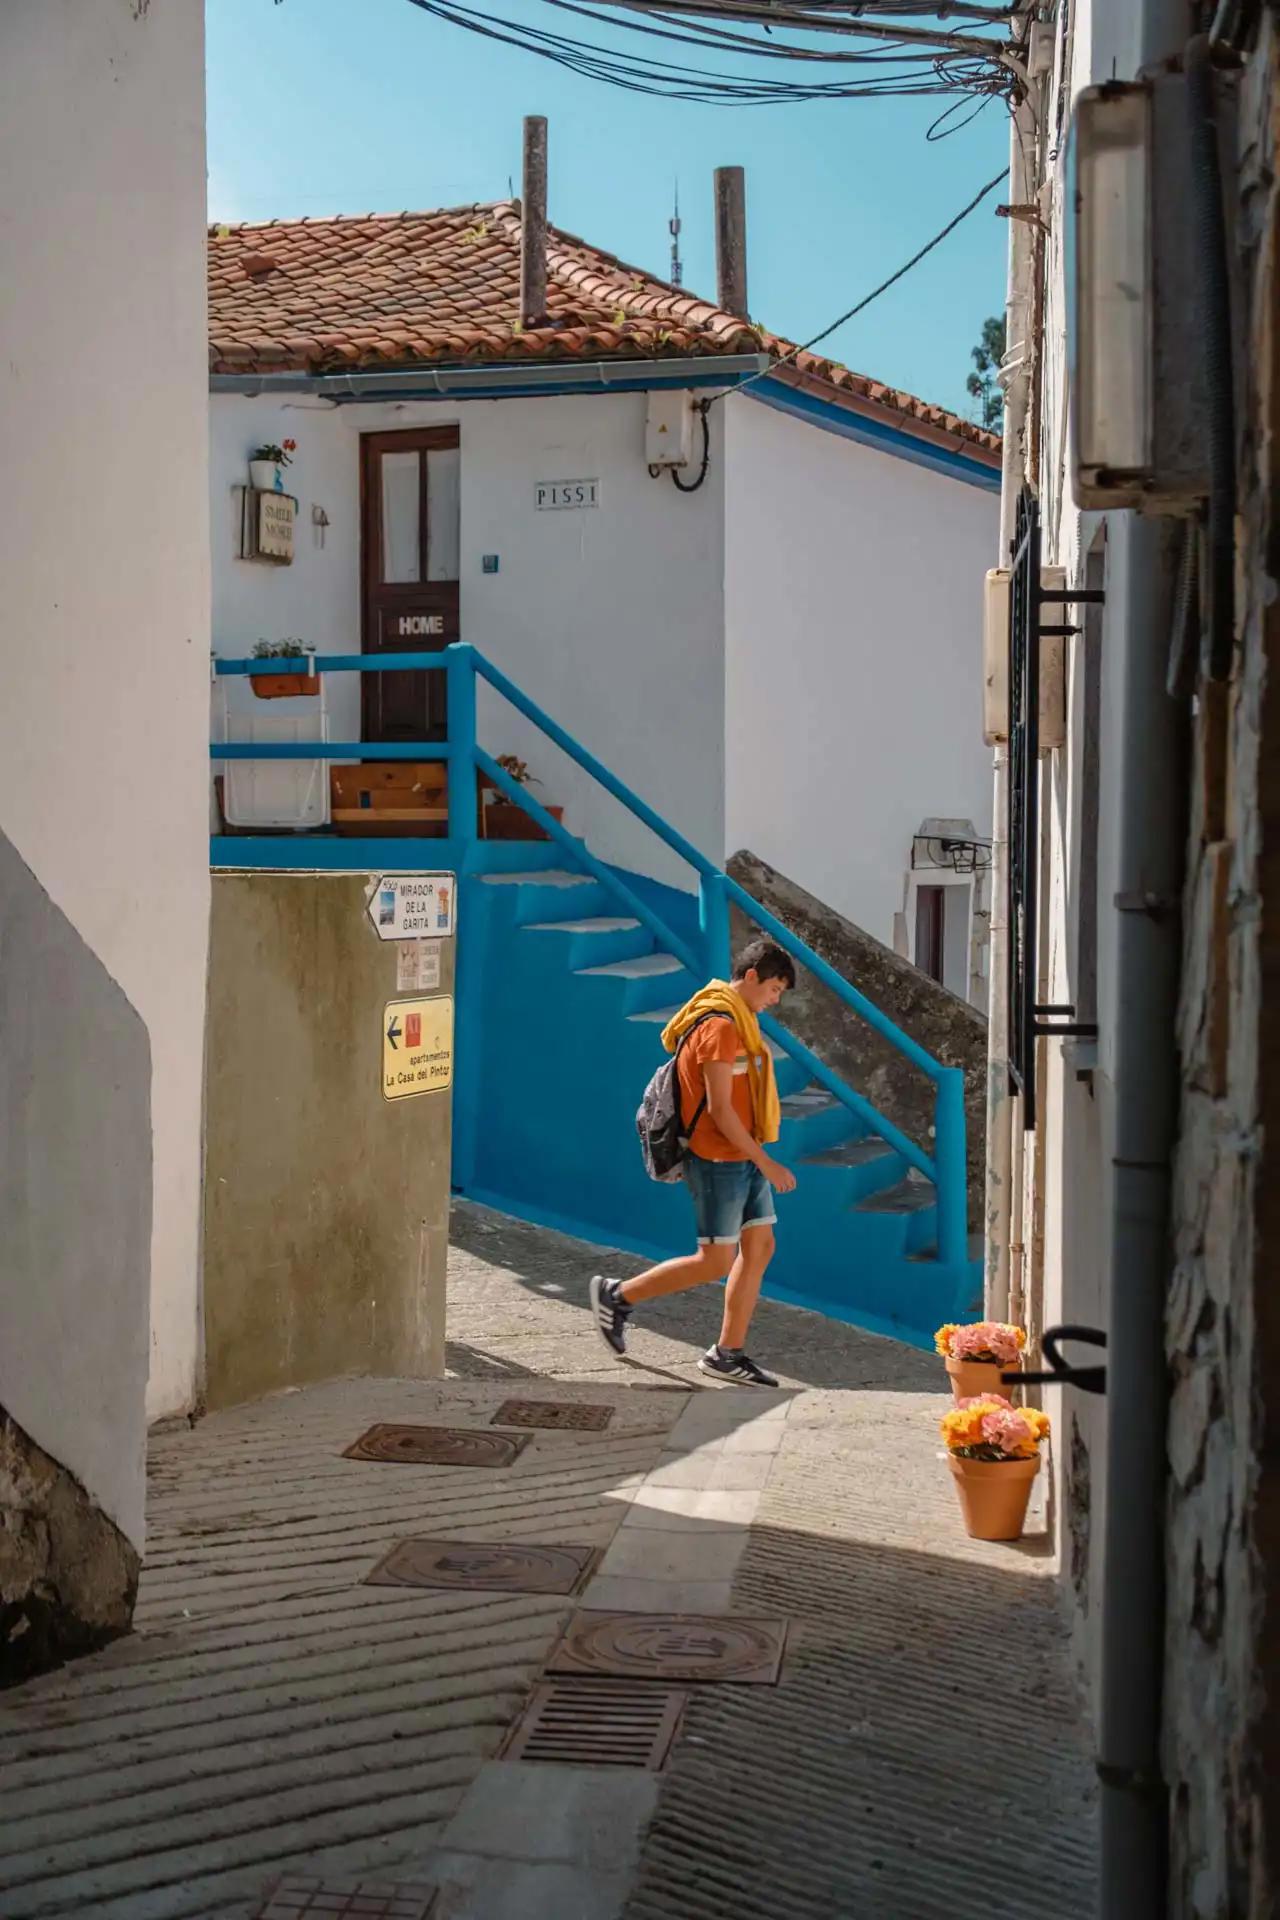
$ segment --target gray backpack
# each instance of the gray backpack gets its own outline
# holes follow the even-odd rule
[[[646,1171],[652,1180],[670,1184],[680,1180],[691,1137],[707,1105],[705,1091],[686,1130],[682,1124],[678,1063],[680,1052],[690,1036],[709,1019],[731,1019],[729,1014],[712,1012],[702,1015],[679,1040],[674,1054],[657,1069],[646,1088],[636,1116],[636,1124]]]

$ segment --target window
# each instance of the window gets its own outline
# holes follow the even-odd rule
[[[915,965],[940,984],[944,977],[944,931],[945,911],[943,886],[919,886],[916,893]]]

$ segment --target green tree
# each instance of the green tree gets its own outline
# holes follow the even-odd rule
[[[997,433],[1003,428],[1004,394],[998,383],[997,375],[1006,350],[1006,320],[1002,315],[987,318],[983,324],[981,342],[970,351],[975,368],[967,377],[967,391],[978,402],[979,422],[984,428]]]

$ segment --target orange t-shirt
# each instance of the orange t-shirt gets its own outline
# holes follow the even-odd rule
[[[677,1069],[681,1092],[682,1123],[686,1128],[707,1091],[704,1070],[707,1064],[720,1062],[733,1064],[734,1071],[732,1094],[734,1110],[754,1137],[754,1115],[747,1069],[747,1056],[733,1019],[714,1015],[697,1028],[681,1046]],[[703,1110],[690,1140],[690,1150],[701,1159],[743,1162],[746,1156],[723,1135],[708,1111]]]

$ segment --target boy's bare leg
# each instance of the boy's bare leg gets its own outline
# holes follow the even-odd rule
[[[764,1275],[776,1249],[772,1226],[763,1225],[743,1229],[739,1252],[729,1272],[719,1344],[723,1350],[737,1351],[745,1347],[748,1329],[758,1300]]]
[[[712,1244],[700,1247],[696,1254],[666,1261],[623,1283],[618,1291],[627,1306],[677,1293],[697,1285],[723,1279],[734,1263],[735,1250],[733,1246]]]

